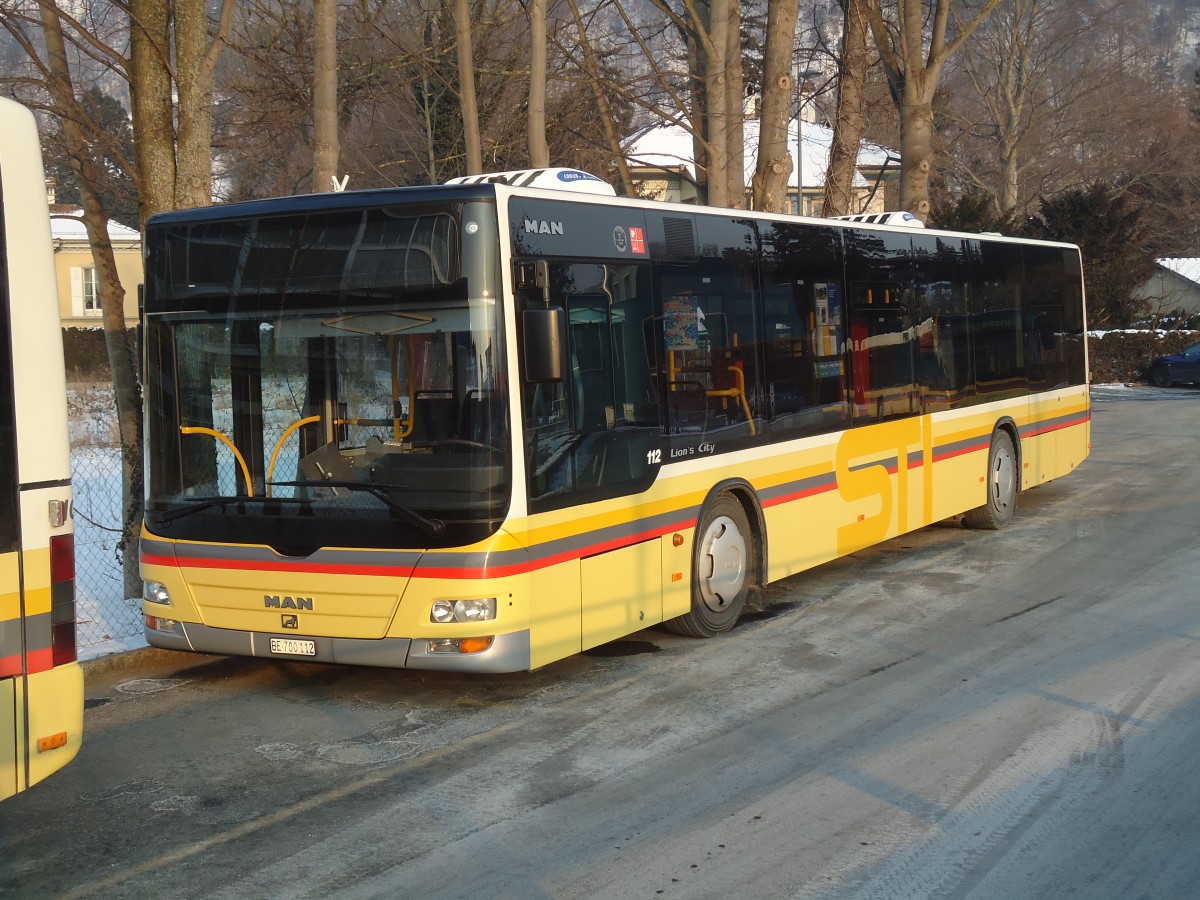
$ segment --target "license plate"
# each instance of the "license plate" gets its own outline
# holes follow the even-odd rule
[[[316,642],[311,640],[271,638],[270,643],[270,651],[274,654],[281,654],[311,656],[316,656]]]

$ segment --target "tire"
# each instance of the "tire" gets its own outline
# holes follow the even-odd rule
[[[728,493],[719,495],[705,507],[696,529],[693,553],[693,570],[691,612],[663,623],[670,632],[686,636],[707,638],[728,631],[735,625],[742,610],[752,581],[753,537],[745,511],[737,499]]]
[[[1150,380],[1154,386],[1161,388],[1169,388],[1172,384],[1172,379],[1169,369],[1165,366],[1158,366],[1151,370]]]
[[[967,512],[964,518],[964,525],[971,528],[997,530],[1005,526],[1012,518],[1017,505],[1018,483],[1017,459],[1012,438],[1006,430],[996,430],[993,435],[990,448],[986,479],[987,487],[987,503]]]

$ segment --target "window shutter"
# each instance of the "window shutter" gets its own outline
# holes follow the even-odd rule
[[[83,298],[83,271],[81,267],[73,267],[70,269],[71,291],[71,311],[73,316],[78,317],[85,316]]]

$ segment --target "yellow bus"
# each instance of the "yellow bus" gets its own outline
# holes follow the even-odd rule
[[[734,627],[750,590],[922,526],[965,513],[966,523],[996,529],[1011,519],[1020,491],[1069,473],[1088,453],[1090,420],[1082,272],[1078,248],[1062,244],[627,200],[584,172],[544,170],[468,179],[449,185],[304,196],[164,214],[148,223],[144,314],[147,492],[141,551],[146,638],[155,647],[274,658],[479,672],[528,670],[658,623],[685,635],[712,636]]]
[[[76,655],[71,475],[63,353],[45,182],[35,122],[31,112],[11,101],[0,99],[0,432],[0,766],[0,800],[28,788],[71,761],[80,748],[83,714],[83,677]]]

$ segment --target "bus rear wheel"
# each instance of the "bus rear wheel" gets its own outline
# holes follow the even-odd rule
[[[665,623],[669,631],[686,636],[711,637],[729,630],[734,626],[743,608],[752,580],[752,557],[753,537],[743,506],[731,494],[721,494],[706,506],[698,524],[693,552],[693,570],[691,612]]]
[[[1017,500],[1018,469],[1012,437],[1006,430],[997,430],[993,435],[990,448],[987,475],[987,503],[967,512],[963,523],[970,528],[997,530],[1010,521],[1015,511]]]

